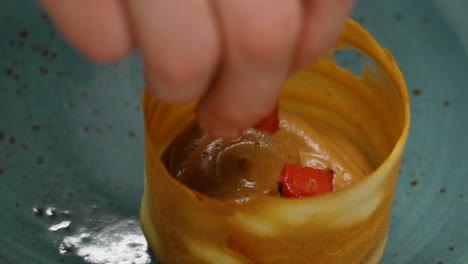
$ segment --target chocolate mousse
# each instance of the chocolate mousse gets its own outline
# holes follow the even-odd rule
[[[290,164],[331,171],[333,175],[333,191],[347,187],[371,173],[375,168],[360,150],[344,135],[334,128],[316,120],[305,120],[285,111],[279,110],[279,130],[271,134],[255,129],[248,129],[238,138],[233,140],[213,139],[204,134],[194,121],[180,134],[176,138],[164,154],[164,161],[169,173],[189,187],[196,191],[221,200],[233,200],[237,202],[244,202],[257,195],[280,195],[280,174],[285,164]]]

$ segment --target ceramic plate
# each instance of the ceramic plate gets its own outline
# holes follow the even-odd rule
[[[2,0],[0,4],[0,163],[0,263],[92,263],[96,264],[115,263],[157,263],[149,252],[138,223],[138,213],[143,184],[143,131],[140,104],[140,94],[143,84],[139,59],[136,54],[118,64],[110,66],[97,66],[89,63],[67,46],[36,3],[29,0]],[[368,29],[382,45],[391,50],[405,75],[411,96],[412,110],[412,125],[394,202],[389,243],[382,264],[451,263],[468,264],[468,162],[468,141],[466,135],[468,128],[468,57],[468,2],[461,0],[382,0],[358,1],[353,17]],[[350,53],[340,55],[340,64],[357,71],[362,67],[363,56]]]

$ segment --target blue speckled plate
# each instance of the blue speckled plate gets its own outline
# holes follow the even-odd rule
[[[138,213],[143,184],[143,131],[140,107],[140,92],[143,84],[139,59],[134,56],[119,64],[108,67],[98,66],[88,63],[66,45],[35,2],[27,0],[2,0],[0,4],[0,206],[0,263],[97,263],[156,263],[149,253],[138,224]],[[394,203],[389,244],[382,264],[468,263],[468,164],[465,160],[468,156],[468,141],[465,134],[468,129],[468,59],[468,2],[463,0],[378,0],[366,1],[360,0],[352,16],[369,29],[381,44],[392,51],[405,75],[411,93],[412,109],[412,126]],[[345,56],[341,63],[351,68],[359,67],[361,59],[357,56]]]

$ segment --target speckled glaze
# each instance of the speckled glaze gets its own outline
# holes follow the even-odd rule
[[[140,106],[140,94],[143,84],[139,60],[136,54],[116,66],[97,66],[89,63],[66,45],[36,3],[30,0],[2,0],[0,4],[0,163],[0,263],[48,263],[157,263],[150,255],[138,224],[138,212],[143,189],[143,130]],[[468,19],[465,14],[468,6],[465,0],[393,0],[359,1],[353,15],[384,46],[390,49],[404,74],[411,94],[412,124],[394,203],[388,244],[382,264],[424,264],[429,263],[468,264],[468,166],[464,159],[468,154],[468,120],[465,116],[468,111]],[[342,53],[340,64],[356,71],[361,69],[364,59],[356,54]]]

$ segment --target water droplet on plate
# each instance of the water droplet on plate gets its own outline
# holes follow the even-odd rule
[[[42,208],[34,207],[32,210],[33,214],[38,217],[42,217],[44,212]]]
[[[56,209],[52,207],[48,207],[50,208],[46,208],[45,213],[46,215],[50,217],[54,217],[56,214]]]
[[[67,228],[70,226],[71,222],[72,221],[63,221],[59,223],[51,226],[49,227],[49,231],[55,232],[56,231]]]

